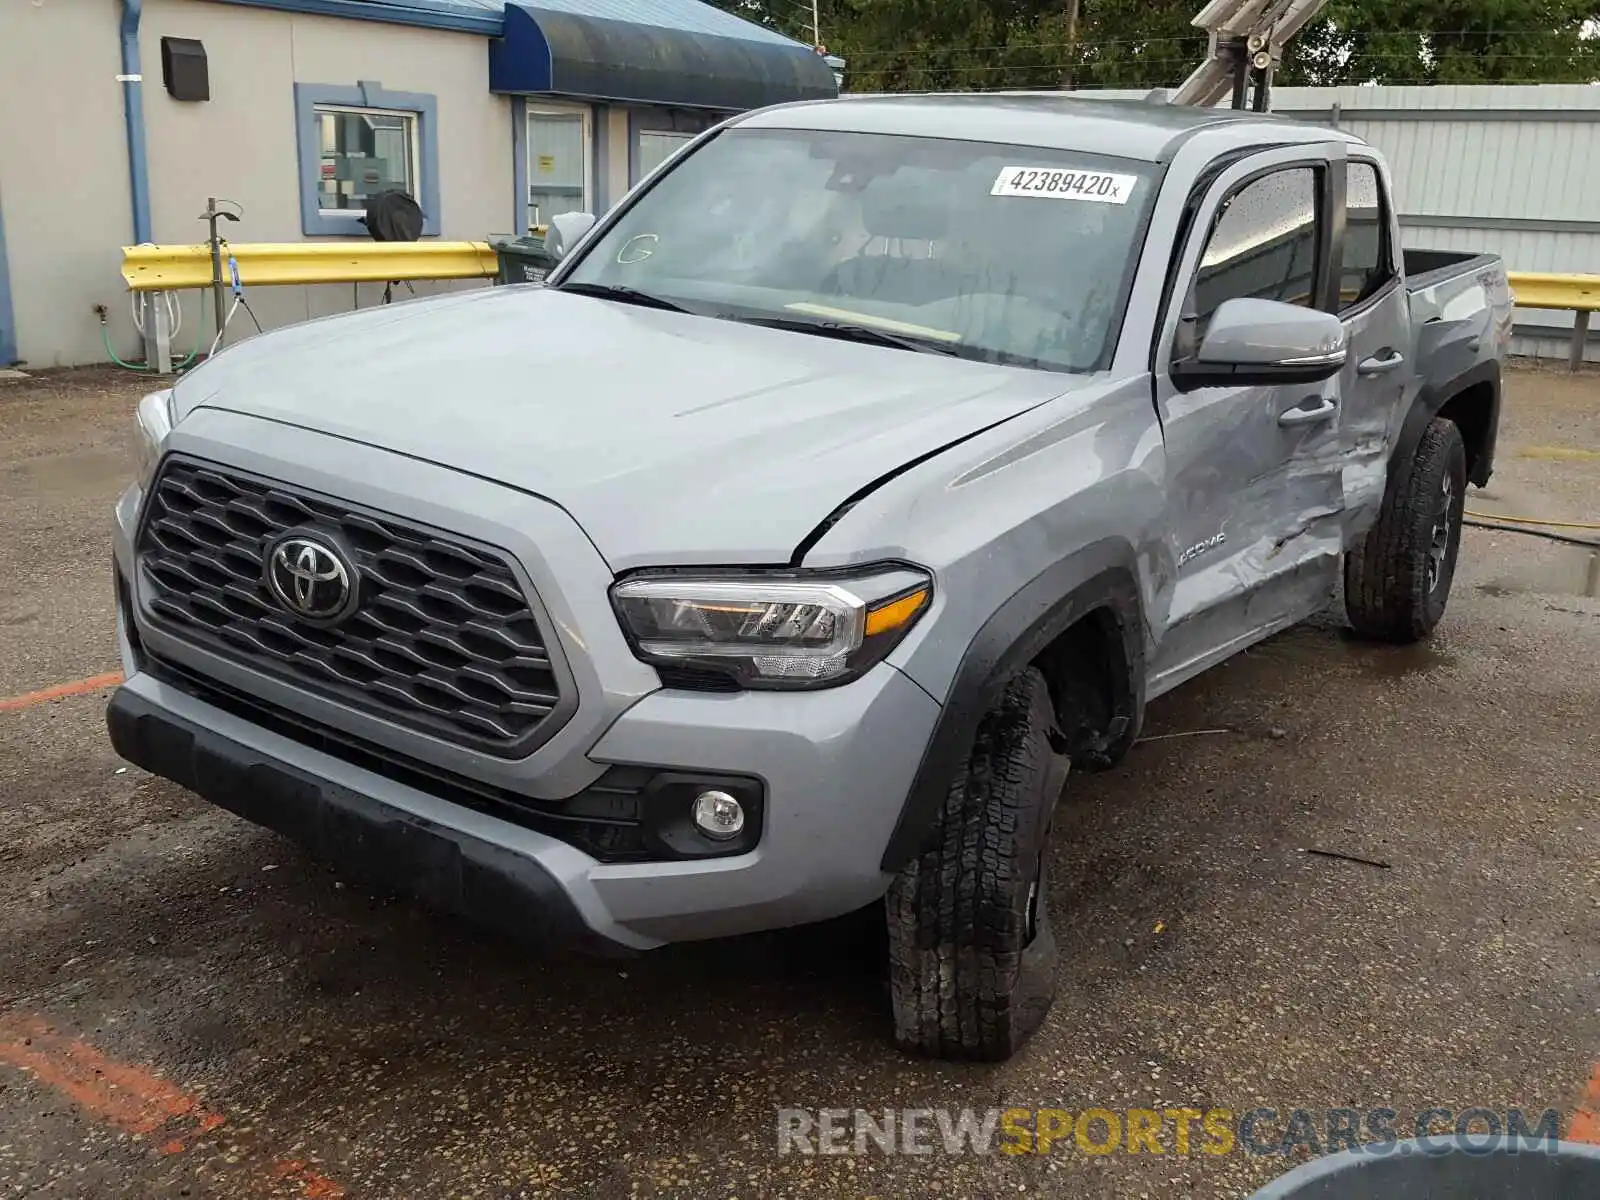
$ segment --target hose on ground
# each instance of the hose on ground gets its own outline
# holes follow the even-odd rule
[[[1496,523],[1467,517],[1463,519],[1463,525],[1476,528],[1536,537],[1562,544],[1570,545],[1592,550],[1600,550],[1600,540],[1589,540],[1526,526]],[[1580,528],[1597,528],[1597,526],[1580,526]]]
[[[1568,522],[1517,516],[1503,515],[1464,510],[1465,517],[1494,521],[1510,525],[1521,525],[1590,530],[1600,530],[1600,523],[1586,522]]]

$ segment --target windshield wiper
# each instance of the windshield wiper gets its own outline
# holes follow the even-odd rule
[[[670,311],[687,313],[691,310],[674,301],[627,286],[582,282],[566,282],[551,290],[607,299]]]
[[[729,320],[766,327],[919,352],[958,356],[962,353],[957,346],[936,338],[896,333],[869,326],[844,322],[811,320],[769,316],[748,316],[736,314],[722,314]]]

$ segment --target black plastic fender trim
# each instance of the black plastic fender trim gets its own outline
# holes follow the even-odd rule
[[[1490,384],[1493,396],[1490,420],[1479,456],[1473,465],[1470,482],[1480,487],[1486,486],[1491,478],[1499,424],[1502,392],[1500,364],[1493,360],[1480,363],[1444,383],[1425,385],[1413,401],[1390,456],[1389,480],[1398,478],[1398,468],[1410,460],[1425,429],[1448,402],[1471,387],[1486,383]]]
[[[1105,539],[1053,565],[1006,600],[981,627],[964,654],[880,864],[885,873],[895,873],[923,849],[956,772],[971,745],[981,718],[997,701],[1007,681],[1042,652],[1059,635],[1091,611],[1108,608],[1120,632],[1125,675],[1114,699],[1114,718],[1126,717],[1109,750],[1115,755],[1127,750],[1137,735],[1144,708],[1144,622],[1131,548],[1126,542]]]

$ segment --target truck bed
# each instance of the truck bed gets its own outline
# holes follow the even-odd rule
[[[1503,270],[1497,254],[1417,249],[1404,249],[1401,254],[1408,290],[1414,293],[1432,288],[1450,279],[1462,279],[1485,270],[1492,272]]]
[[[1477,323],[1485,333],[1488,323],[1496,318],[1509,323],[1510,291],[1503,262],[1498,254],[1406,249],[1402,253],[1407,288],[1411,298],[1412,320],[1418,325],[1442,319]]]

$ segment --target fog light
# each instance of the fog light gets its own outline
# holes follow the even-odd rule
[[[744,809],[733,796],[724,791],[709,790],[699,794],[694,801],[692,812],[694,822],[698,829],[708,837],[719,840],[726,840],[735,837],[742,831],[745,821]]]

